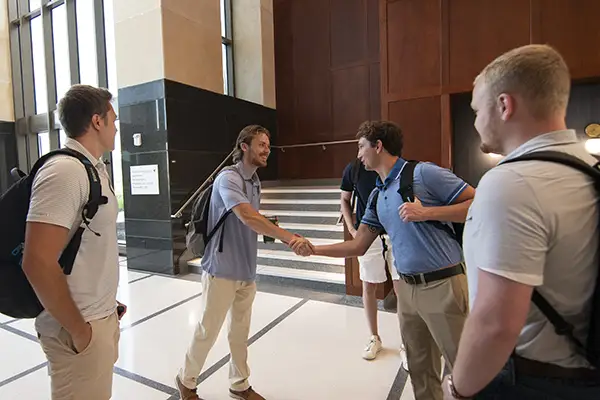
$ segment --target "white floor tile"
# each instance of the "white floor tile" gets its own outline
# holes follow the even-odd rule
[[[400,396],[400,400],[415,400],[413,389],[410,378],[410,376],[407,380],[404,390],[401,397]]]
[[[129,285],[121,285],[118,292],[117,299],[128,306],[128,311],[121,321],[121,326],[127,326],[165,308],[201,292],[201,284],[197,282],[186,281],[165,277],[154,276]]]
[[[27,370],[46,361],[44,354],[39,344],[19,336],[13,333],[0,329],[0,364],[0,382]],[[0,394],[0,399],[9,399],[12,397],[4,397]]]
[[[397,319],[393,313],[379,313],[380,330],[385,348],[375,361],[369,362],[362,359],[361,353],[369,337],[363,309],[310,301],[291,315],[249,348],[249,361],[252,372],[251,385],[266,398],[282,400],[312,399],[316,400],[349,399],[386,399],[401,363],[399,352],[401,343]],[[199,396],[212,399],[227,399],[228,379],[228,368],[222,368],[199,387]]]
[[[117,365],[124,369],[170,386],[174,386],[173,379],[183,363],[186,352],[192,338],[201,310],[201,299],[198,298],[121,333],[120,356]],[[253,335],[297,303],[300,299],[263,293],[258,293],[254,304],[250,336]],[[229,353],[225,323],[222,331],[206,361],[205,370]]]
[[[37,337],[37,332],[36,332],[34,324],[35,324],[35,319],[21,319],[21,320],[14,322],[10,324],[11,327],[27,333],[33,336]]]
[[[3,314],[0,314],[0,323],[4,323],[8,321],[13,320],[14,318],[7,316]]]
[[[25,398],[28,400],[46,400],[50,399],[50,379],[47,372],[47,368],[43,368],[20,379],[0,388],[0,399],[21,399]],[[113,393],[112,400],[129,400],[133,399],[156,400],[164,400],[169,398],[169,395],[124,377],[115,374],[113,378]]]
[[[338,284],[345,284],[345,273],[339,273],[320,271],[299,269],[276,266],[258,266],[257,272],[262,275],[308,280]]]
[[[128,270],[127,266],[125,265],[120,266],[120,272],[119,285],[123,285],[124,284],[132,281],[149,275],[148,273],[138,272],[139,271]]]

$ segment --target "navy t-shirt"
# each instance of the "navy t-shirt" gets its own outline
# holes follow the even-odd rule
[[[367,171],[362,163],[357,161],[353,161],[346,166],[343,173],[342,182],[340,187],[342,191],[350,192],[354,191],[352,172],[352,168],[356,162],[359,166],[357,188],[356,211],[357,217],[355,225],[355,229],[357,230],[364,215],[368,200],[371,193],[375,188],[378,175],[375,171]]]

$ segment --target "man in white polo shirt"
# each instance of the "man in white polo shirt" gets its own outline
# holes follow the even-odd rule
[[[584,344],[588,335],[592,297],[598,274],[598,200],[593,181],[585,174],[571,167],[547,161],[510,161],[520,156],[548,150],[570,154],[593,166],[597,161],[586,152],[573,130],[567,130],[565,120],[571,82],[568,69],[562,57],[553,48],[542,45],[529,45],[509,51],[488,65],[475,81],[472,106],[476,114],[475,126],[481,137],[484,151],[506,155],[505,159],[482,178],[466,221],[464,246],[471,305],[471,312],[464,327],[452,376],[445,387],[447,399],[572,399],[583,400],[600,399],[600,375],[566,336],[559,335],[553,325],[532,301],[534,289],[567,321],[574,326],[573,335]]]
[[[100,205],[97,212],[83,233],[79,249],[70,274],[65,276],[57,260],[70,239],[82,224],[82,213],[90,192],[90,182],[84,165],[76,158],[65,155],[56,155],[49,159],[36,174],[33,182],[29,213],[27,219],[23,269],[45,309],[37,318],[35,324],[42,347],[48,359],[53,400],[107,400],[111,398],[113,367],[118,355],[119,328],[116,297],[119,273],[116,228],[118,206],[105,165],[101,159],[102,154],[114,149],[116,115],[111,104],[112,95],[106,90],[83,85],[75,85],[67,92],[58,107],[60,121],[68,137],[66,147],[83,154],[97,170],[101,184],[101,193],[108,203]]]

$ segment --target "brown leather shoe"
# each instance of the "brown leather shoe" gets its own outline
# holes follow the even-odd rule
[[[246,390],[241,392],[230,390],[230,397],[237,400],[266,400],[266,399],[257,393],[250,386],[250,388]]]
[[[175,381],[178,390],[181,398],[181,400],[204,400],[200,398],[199,398],[197,394],[197,390],[196,388],[192,389],[190,389],[184,386],[179,377],[180,376],[176,376]]]

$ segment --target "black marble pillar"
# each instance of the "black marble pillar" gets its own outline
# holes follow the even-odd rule
[[[121,124],[125,218],[128,266],[132,268],[168,274],[180,273],[178,259],[185,246],[183,223],[189,214],[185,212],[183,220],[172,220],[171,216],[231,151],[240,130],[248,124],[259,124],[268,128],[276,141],[276,115],[275,110],[248,102],[168,80],[160,80],[119,90],[119,116]],[[138,165],[158,165],[160,195],[131,195],[130,167]],[[269,167],[260,172],[261,179],[277,179],[277,156],[274,151]],[[134,146],[133,136],[136,132],[142,135],[142,146]]]
[[[10,175],[10,170],[13,168],[18,166],[18,158],[15,133],[15,126],[14,122],[8,122],[0,121],[0,193],[3,193],[12,185],[13,181]]]

